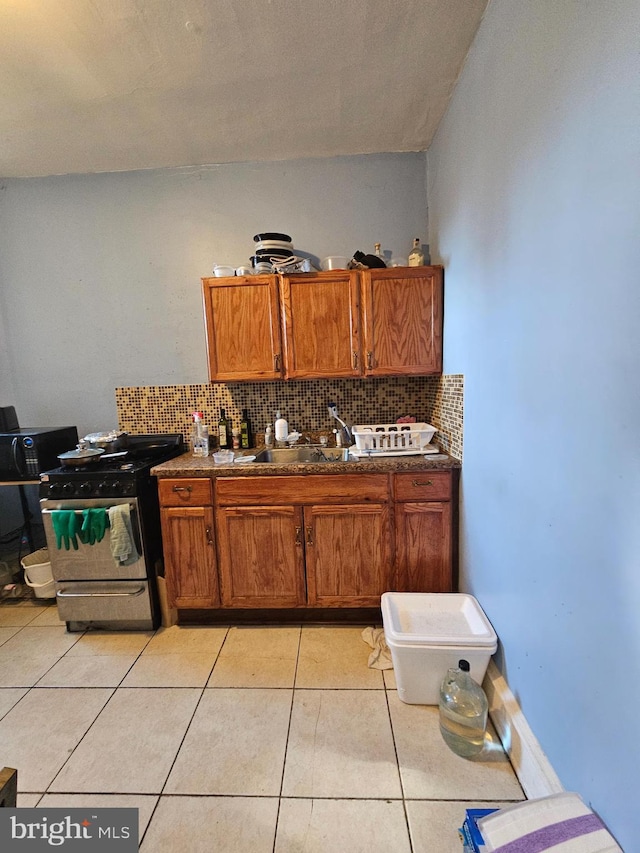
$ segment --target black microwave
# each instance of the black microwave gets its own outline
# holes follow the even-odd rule
[[[11,482],[25,480],[37,480],[41,472],[60,466],[58,455],[75,448],[78,443],[78,432],[75,426],[54,428],[22,428],[0,433],[0,482]]]

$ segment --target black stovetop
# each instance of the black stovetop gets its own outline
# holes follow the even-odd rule
[[[40,497],[71,497],[108,496],[121,494],[132,495],[136,494],[141,480],[149,475],[150,470],[154,465],[184,453],[184,442],[182,434],[159,434],[152,435],[128,436],[128,446],[120,452],[101,455],[98,460],[81,466],[63,466],[41,473]]]

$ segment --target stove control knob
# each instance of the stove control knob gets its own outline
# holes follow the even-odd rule
[[[92,490],[92,486],[91,482],[87,481],[80,484],[79,489],[80,493],[84,495],[89,495]]]
[[[69,495],[74,493],[75,492],[75,488],[73,484],[74,483],[68,482],[62,486],[62,490],[64,494]]]
[[[53,496],[59,495],[62,490],[62,485],[59,483],[51,483],[48,488],[48,493]]]
[[[121,482],[116,480],[111,484],[111,489],[113,494],[116,495],[122,494],[123,490],[123,487]]]
[[[96,494],[103,494],[107,488],[107,482],[103,481],[96,484],[95,489]]]

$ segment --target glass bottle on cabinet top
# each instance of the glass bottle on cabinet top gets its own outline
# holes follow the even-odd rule
[[[420,238],[416,237],[413,242],[413,247],[408,259],[408,266],[424,266],[424,254],[421,249]]]
[[[383,253],[381,249],[381,243],[375,243],[374,250],[374,255],[381,260],[384,264],[386,267],[386,262]]]

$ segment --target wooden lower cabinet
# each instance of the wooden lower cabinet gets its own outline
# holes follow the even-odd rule
[[[389,588],[392,563],[388,505],[367,505],[224,507],[218,508],[217,521],[221,598],[223,606],[255,608],[285,608],[309,606],[336,607],[378,606],[381,594]]]
[[[379,606],[381,594],[390,589],[393,582],[392,573],[391,532],[389,508],[387,504],[360,504],[352,505],[311,506],[304,509],[307,588],[309,605],[327,607]]]
[[[213,506],[161,507],[161,516],[165,572],[169,605],[178,608],[212,608],[220,605],[215,544],[213,536],[214,526]]]
[[[215,503],[213,497],[214,481],[208,478],[164,480],[159,482],[166,577],[170,605],[177,608],[244,608],[249,609],[378,607],[385,591],[445,592],[455,590],[455,543],[457,470],[413,473],[242,477],[222,477],[215,480]]]
[[[397,590],[405,592],[452,592],[452,537],[451,524],[452,518],[450,502],[408,502],[395,504],[396,561],[397,573]]]
[[[261,608],[288,608],[306,605],[302,532],[302,509],[294,506],[245,507],[219,507],[217,515],[217,530],[219,549],[219,567],[222,605],[232,607]]]
[[[388,475],[344,475],[278,476],[254,478],[221,478],[216,484],[217,528],[222,605],[233,607],[341,607],[378,606],[381,594],[388,589],[393,566]]]
[[[177,608],[211,608],[220,606],[215,539],[212,480],[206,478],[177,478],[173,479],[161,479],[158,484],[161,515],[165,576],[169,606]]]

